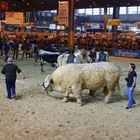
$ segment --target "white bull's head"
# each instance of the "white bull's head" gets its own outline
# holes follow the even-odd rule
[[[49,91],[53,91],[52,87],[53,81],[51,77],[51,75],[48,75],[45,79],[42,85],[42,88],[46,90],[48,94]]]
[[[87,63],[88,61],[88,56],[87,52],[83,49],[80,50],[74,53],[75,57],[76,55],[77,63]]]

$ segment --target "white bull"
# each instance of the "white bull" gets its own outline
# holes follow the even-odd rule
[[[65,97],[64,97],[63,101],[68,101],[68,98],[71,93],[73,93],[77,98],[77,102],[81,104],[82,104],[81,99],[82,90],[87,89],[88,89],[93,93],[97,92],[95,91],[101,88],[104,88],[104,92],[106,96],[105,98],[105,102],[108,103],[109,99],[114,93],[116,85],[120,91],[119,81],[120,77],[120,68],[114,64],[109,62],[98,62],[100,63],[86,64],[68,64],[60,67],[55,70],[52,74],[47,76],[42,86],[47,90],[45,91],[57,91],[65,93]]]
[[[86,63],[88,62],[88,57],[87,52],[83,50],[79,50],[79,51],[74,53],[76,61],[76,63],[81,63],[79,64]],[[57,65],[58,67],[63,65],[67,64],[67,61],[69,54],[64,53],[60,55],[59,55],[57,59]]]

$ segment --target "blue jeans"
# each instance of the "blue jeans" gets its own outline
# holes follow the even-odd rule
[[[130,87],[127,87],[126,90],[126,95],[128,98],[128,107],[131,108],[133,104],[136,104],[136,102],[133,97],[133,94],[134,88]]]
[[[8,95],[7,97],[10,98],[16,94],[15,87],[15,85],[16,79],[8,79],[4,80],[6,81],[6,87]]]

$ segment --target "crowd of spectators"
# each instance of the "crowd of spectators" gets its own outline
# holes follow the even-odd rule
[[[33,32],[31,33],[21,32],[15,33],[11,33],[5,32],[7,33],[4,33],[1,40],[0,41],[0,55],[5,55],[5,62],[7,59],[9,51],[12,51],[12,55],[14,59],[18,59],[18,55],[21,50],[22,52],[22,58],[26,57],[35,57],[35,61],[37,58],[37,54],[39,49],[43,49],[49,51],[65,50],[63,49],[68,47],[67,46],[68,42],[68,37],[67,33],[61,32],[47,32],[43,33],[39,32],[37,33]],[[111,51],[112,49],[131,50],[140,50],[140,37],[132,33],[125,33],[117,34],[113,35],[112,33],[101,33],[98,32],[94,33],[75,33],[75,40],[74,44],[80,48],[84,48],[86,50],[90,50],[94,48],[98,51],[99,51],[103,48],[107,51]]]

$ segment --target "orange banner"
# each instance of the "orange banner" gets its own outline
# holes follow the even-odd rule
[[[22,25],[24,22],[24,16],[22,12],[6,12],[6,24],[11,24]]]

